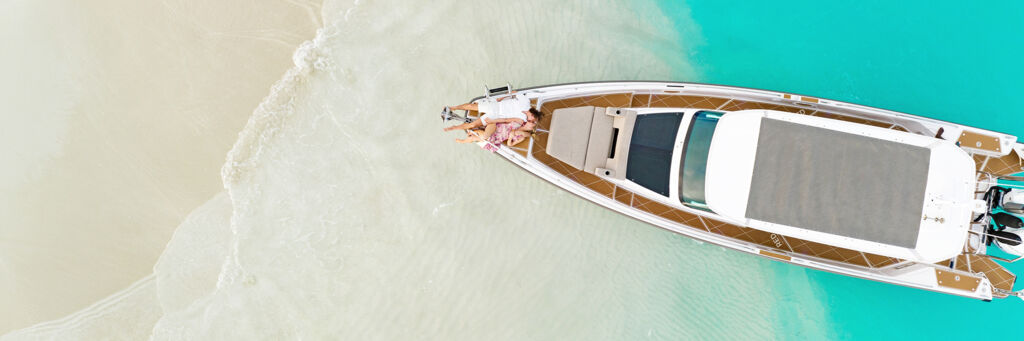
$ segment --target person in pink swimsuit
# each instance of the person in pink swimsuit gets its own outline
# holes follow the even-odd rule
[[[444,131],[459,130],[466,130],[471,133],[466,139],[456,139],[457,142],[464,143],[489,139],[497,130],[499,124],[518,123],[519,126],[513,127],[513,131],[526,124],[530,115],[538,121],[542,113],[530,105],[529,99],[522,95],[513,95],[495,100],[483,100],[476,103],[468,103],[448,108],[446,110],[464,110],[477,111],[483,114],[478,120],[467,123],[445,128]],[[482,127],[483,131],[475,131]]]
[[[469,128],[462,128],[467,130],[467,137],[463,139],[455,139],[459,143],[467,143],[481,141],[489,142],[483,148],[492,151],[496,151],[501,144],[507,141],[509,145],[513,145],[525,139],[536,126],[537,122],[542,118],[543,114],[538,110],[531,108],[525,112],[526,120],[512,119],[493,119],[487,123],[488,127],[493,126],[493,129],[488,135],[486,130],[473,130],[471,125]],[[458,129],[462,126],[473,124],[473,122],[458,126],[452,128]],[[474,126],[478,128],[482,124]]]

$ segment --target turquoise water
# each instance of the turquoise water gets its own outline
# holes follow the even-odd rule
[[[997,3],[863,1],[840,4],[810,1],[764,2],[717,1],[661,1],[661,8],[673,21],[690,55],[677,57],[687,59],[699,78],[693,81],[785,91],[840,100],[966,124],[1024,137],[1024,87],[1019,82],[1024,76],[1020,63],[1024,50],[1024,3],[1005,1]],[[997,325],[996,318],[1015,317],[1024,309],[1024,302],[1014,299],[983,302],[850,278],[763,260],[763,269],[775,282],[777,292],[786,292],[793,297],[781,297],[774,303],[778,313],[796,317],[803,308],[799,302],[811,299],[822,302],[829,321],[821,321],[832,337],[864,339],[906,337],[925,339],[948,339],[1006,334],[1014,331]],[[778,328],[784,338],[799,338],[809,324],[793,320]],[[1013,264],[1010,270],[1024,270],[1024,264]]]
[[[589,203],[474,147],[451,143],[458,135],[440,132],[436,109],[479,95],[482,82],[521,86],[598,80],[655,79],[704,82],[779,90],[859,103],[1024,135],[1013,108],[1022,107],[1015,80],[1024,78],[1016,62],[1021,51],[1021,7],[857,2],[858,8],[824,7],[814,1],[762,4],[711,2],[584,1],[524,0],[510,3],[386,0],[367,1],[327,0],[320,14],[323,27],[293,54],[294,66],[275,84],[243,128],[221,171],[225,191],[197,209],[178,228],[149,278],[78,313],[10,337],[22,339],[93,339],[85,335],[153,335],[152,339],[500,340],[861,339],[891,338],[934,339],[997,336],[1010,328],[994,326],[997,318],[1016,318],[1024,304],[1015,298],[988,303],[809,270],[694,241]]]

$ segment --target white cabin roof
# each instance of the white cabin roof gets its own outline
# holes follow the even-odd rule
[[[949,141],[887,129],[824,118],[766,110],[746,110],[728,113],[721,118],[715,130],[708,158],[705,188],[707,203],[710,209],[724,217],[743,222],[753,228],[844,248],[905,259],[931,263],[951,258],[961,253],[970,224],[974,198],[975,174],[973,158]]]

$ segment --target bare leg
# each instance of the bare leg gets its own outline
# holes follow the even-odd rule
[[[465,143],[479,141],[485,141],[493,134],[496,129],[496,124],[491,123],[487,125],[483,130],[466,130],[467,138],[463,139],[456,139],[456,142],[461,143]]]
[[[480,137],[482,140],[486,140],[495,132],[496,128],[496,124],[492,123],[493,124],[488,124],[485,128],[483,132],[479,133]]]
[[[456,139],[455,141],[458,143],[467,143],[479,141],[483,141],[478,137],[479,131],[467,130],[467,137],[463,139]]]
[[[444,128],[443,131],[460,130],[472,129],[481,126],[482,124],[479,120],[475,120],[475,121],[458,125]]]
[[[528,137],[529,137],[529,133],[522,131],[517,130],[512,132],[508,140],[506,140],[506,145],[513,146],[523,141]]]
[[[467,104],[463,104],[452,107],[449,108],[452,110],[461,110],[478,111],[478,104],[474,103],[465,103]]]

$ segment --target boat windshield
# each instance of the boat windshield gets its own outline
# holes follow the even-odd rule
[[[637,114],[629,148],[626,173],[626,178],[652,191],[668,197],[669,193],[672,153],[683,115],[682,113]]]
[[[714,131],[720,118],[723,114],[719,112],[705,111],[700,111],[694,114],[688,129],[686,140],[681,158],[681,169],[678,184],[681,204],[701,209],[707,210],[705,195],[705,175],[709,150]]]

